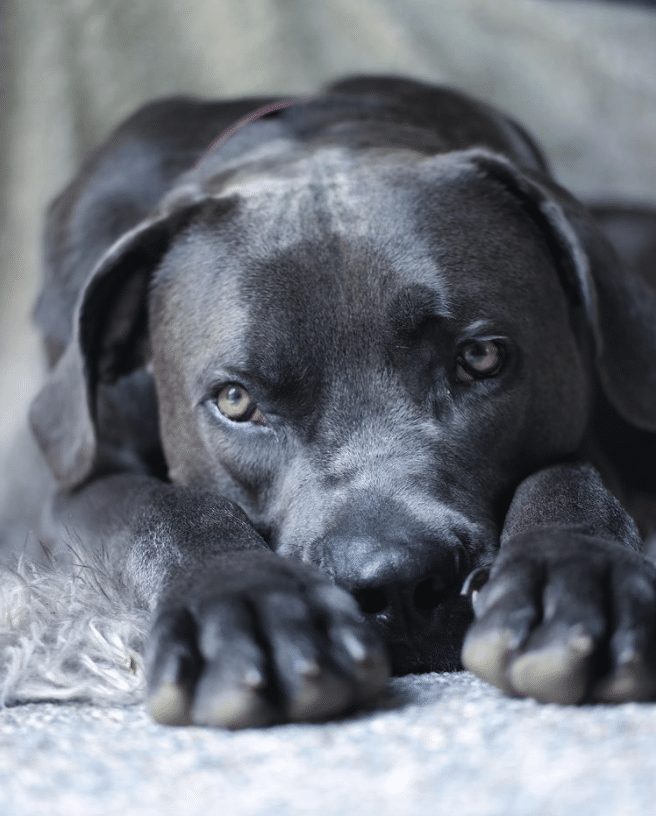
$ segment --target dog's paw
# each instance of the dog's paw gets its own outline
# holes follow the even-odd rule
[[[543,531],[523,534],[502,548],[487,583],[473,595],[476,619],[465,639],[462,656],[465,667],[509,694],[532,697],[545,702],[576,703],[587,701],[619,702],[651,699],[656,696],[656,567],[639,554],[606,541],[575,533]]]
[[[316,570],[303,564],[285,561],[271,554],[243,553],[226,557],[200,581],[196,581],[166,601],[156,615],[147,653],[149,709],[156,721],[169,724],[192,724],[238,728],[264,726],[282,722],[313,721],[338,716],[376,698],[384,688],[389,674],[387,657],[377,637],[367,628],[352,597],[324,580]]]

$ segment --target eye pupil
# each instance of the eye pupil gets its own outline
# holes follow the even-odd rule
[[[242,389],[236,386],[231,386],[227,389],[226,398],[230,403],[235,404],[235,405],[240,403],[244,397],[244,393]]]

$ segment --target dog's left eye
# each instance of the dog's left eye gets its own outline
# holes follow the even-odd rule
[[[466,342],[460,347],[456,367],[456,381],[463,383],[470,383],[475,380],[492,377],[498,374],[503,366],[505,354],[503,345],[497,340],[474,340]]]
[[[216,399],[216,403],[219,410],[226,418],[237,422],[244,421],[249,421],[261,423],[265,423],[265,418],[263,413],[256,405],[253,401],[249,393],[243,386],[234,383],[227,385],[221,389]]]

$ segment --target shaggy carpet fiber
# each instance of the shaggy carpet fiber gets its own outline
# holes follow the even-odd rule
[[[213,813],[229,816],[418,816],[452,814],[463,816],[596,816],[653,814],[656,797],[656,704],[566,708],[507,698],[466,672],[448,675],[434,674],[392,680],[389,707],[328,724],[282,726],[260,731],[226,732],[208,729],[163,727],[151,722],[141,706],[103,707],[69,703],[22,704],[0,712],[0,812],[3,816],[62,815],[108,816],[129,814],[190,816]]]

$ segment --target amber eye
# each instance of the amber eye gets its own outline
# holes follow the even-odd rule
[[[499,373],[504,363],[504,348],[501,342],[497,340],[473,340],[462,345],[457,359],[456,372],[457,381],[463,383],[470,383],[475,380],[492,377]]]
[[[216,399],[217,406],[224,416],[234,421],[244,421],[249,420],[254,422],[265,423],[265,418],[262,412],[254,403],[249,393],[244,387],[237,384],[230,384],[222,388]]]

